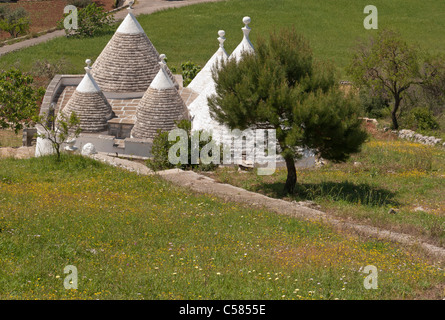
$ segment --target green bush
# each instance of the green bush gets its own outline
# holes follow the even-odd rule
[[[430,109],[426,107],[415,107],[407,114],[404,122],[405,126],[413,130],[434,130],[439,129],[439,124],[436,118]]]
[[[69,5],[73,5],[78,8],[84,8],[88,6],[88,5],[92,3],[92,0],[68,0],[67,3]]]
[[[367,117],[376,118],[381,118],[387,115],[390,104],[390,100],[383,95],[375,92],[371,90],[364,87],[360,89],[359,96],[361,106],[364,113]]]
[[[200,163],[198,164],[191,164],[191,146],[192,134],[197,134],[197,132],[193,133],[191,131],[191,122],[188,120],[182,120],[177,123],[177,128],[186,130],[188,134],[188,163],[183,164],[179,162],[177,165],[171,164],[168,158],[169,148],[174,145],[177,141],[169,141],[168,136],[169,132],[167,131],[158,130],[157,136],[154,138],[152,148],[152,158],[147,160],[146,165],[152,170],[156,171],[174,168],[179,168],[185,170],[191,170],[210,171],[216,169],[218,165],[213,163],[207,164]],[[207,140],[199,142],[199,153],[201,153],[202,148],[212,140],[210,134]],[[198,132],[200,136],[205,133],[202,129]],[[222,153],[220,149],[220,156]]]
[[[0,30],[7,32],[14,38],[29,32],[30,25],[29,14],[24,8],[20,7],[13,9],[8,6],[0,6]]]
[[[183,79],[183,86],[186,87],[195,77],[199,72],[201,69],[201,67],[190,61],[188,61],[181,64],[182,73]]]
[[[103,7],[99,6],[95,3],[89,3],[86,7],[78,9],[78,28],[74,30],[65,30],[67,35],[81,37],[91,37],[100,35],[112,31],[112,25],[115,23],[114,16],[109,14],[105,11]],[[69,14],[68,12],[58,23],[58,28],[63,28],[64,20]]]

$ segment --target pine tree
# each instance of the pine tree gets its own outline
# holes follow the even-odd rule
[[[259,39],[256,48],[256,54],[244,54],[242,59],[238,62],[231,58],[212,73],[216,84],[216,93],[208,99],[211,114],[216,120],[232,129],[275,129],[277,140],[281,154],[285,160],[288,172],[285,190],[293,194],[297,180],[295,160],[301,156],[296,149],[300,147],[317,150],[321,157],[336,162],[345,161],[351,153],[358,152],[367,135],[363,130],[359,118],[359,110],[357,100],[351,96],[345,96],[335,81],[333,65],[314,60],[308,41],[292,28],[270,33],[269,40]]]

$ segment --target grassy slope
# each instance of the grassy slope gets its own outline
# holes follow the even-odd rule
[[[342,164],[330,164],[318,169],[298,169],[298,180],[297,195],[287,199],[292,200],[312,200],[321,205],[323,209],[335,215],[356,220],[377,226],[422,236],[439,245],[445,245],[445,200],[443,196],[445,188],[445,151],[438,147],[431,147],[406,141],[386,138],[374,139],[364,145],[361,153],[352,156],[350,160]],[[254,172],[241,174],[231,169],[219,169],[215,175],[220,181],[234,184],[250,190],[262,192],[274,197],[287,197],[282,193],[287,173],[285,169],[277,171],[273,176],[258,176]],[[396,215],[388,214],[389,208],[396,208],[400,211]]]
[[[217,31],[223,28],[226,32],[226,48],[229,53],[234,49],[241,39],[242,16],[248,15],[252,17],[252,28],[251,37],[254,44],[257,37],[268,33],[271,29],[294,25],[300,31],[310,40],[316,57],[333,60],[344,77],[344,69],[350,58],[350,50],[357,39],[375,32],[364,30],[363,21],[366,15],[362,12],[368,1],[361,0],[315,1],[293,0],[253,0],[247,1],[231,0],[218,3],[203,4],[177,9],[172,9],[137,18],[160,53],[166,53],[171,66],[178,66],[183,62],[190,60],[203,65],[211,56],[217,48]],[[420,3],[416,0],[377,0],[372,3],[379,9],[379,29],[390,27],[399,30],[406,39],[433,53],[445,52],[445,42],[441,41],[445,27],[445,3],[434,0],[426,0]],[[16,63],[28,71],[36,57],[44,57],[54,61],[65,56],[71,63],[64,71],[68,73],[82,73],[85,58],[95,59],[105,46],[111,35],[90,39],[69,39],[61,38],[5,56],[0,58],[0,68],[6,68]]]
[[[192,195],[185,190],[174,187],[158,178],[139,176],[76,155],[56,164],[50,157],[21,160],[0,160],[0,299],[61,299],[70,298],[157,299],[354,299],[441,298],[445,279],[444,271],[427,263],[422,257],[390,244],[338,233],[318,223],[308,223],[262,211],[248,209],[232,203],[224,203],[208,196]],[[363,286],[364,273],[359,271],[367,265],[374,265],[379,269],[378,290],[366,290]],[[79,278],[78,290],[65,290],[63,286],[64,268],[68,265],[77,266]]]

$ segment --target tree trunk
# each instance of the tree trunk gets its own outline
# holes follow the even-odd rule
[[[397,119],[397,115],[396,115],[400,105],[401,100],[402,99],[396,96],[395,98],[394,107],[391,113],[391,117],[394,129],[394,130],[398,130],[399,127]]]
[[[285,158],[287,170],[287,177],[285,185],[284,191],[290,194],[294,193],[297,180],[297,175],[295,165],[295,161],[293,157],[287,157]]]

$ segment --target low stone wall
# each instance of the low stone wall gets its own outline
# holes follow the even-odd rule
[[[439,145],[445,147],[445,142],[442,141],[442,139],[434,137],[435,136],[425,136],[408,129],[402,129],[404,130],[397,131],[396,134],[397,134],[399,138],[404,139],[423,144],[432,146]]]

